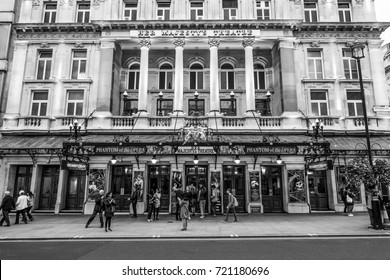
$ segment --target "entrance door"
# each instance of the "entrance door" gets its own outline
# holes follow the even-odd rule
[[[262,169],[261,183],[262,197],[262,201],[264,212],[265,213],[279,212],[283,212],[282,181],[282,170],[280,166],[263,166]]]
[[[130,200],[129,202],[128,198],[130,198],[132,186],[132,173],[133,171],[132,166],[112,166],[112,174],[111,190],[113,193],[113,198],[115,199],[116,207],[117,211],[129,211]]]
[[[86,182],[86,171],[69,170],[68,177],[67,192],[65,209],[68,210],[72,210],[81,211],[83,208],[85,192]]]
[[[224,184],[223,185],[224,199],[223,204],[225,209],[228,203],[228,197],[226,191],[229,187],[231,189],[233,194],[235,195],[239,205],[236,209],[236,212],[245,212],[245,175],[244,177],[245,171],[245,166],[224,166],[223,171],[223,180]]]
[[[191,185],[191,184],[195,187],[191,190],[195,195],[197,199],[198,197],[199,189],[199,185],[202,184],[206,189],[207,191],[208,186],[207,182],[208,170],[208,166],[206,165],[202,166],[195,165],[191,166],[186,166],[185,169],[186,178],[186,182],[185,186]],[[196,212],[200,212],[199,206],[198,202],[195,209]],[[205,208],[205,213],[208,213],[208,203],[206,203]]]
[[[39,204],[39,210],[54,210],[57,198],[58,182],[59,178],[60,166],[44,166],[42,172],[41,185],[40,189]]]
[[[309,191],[310,195],[310,199],[311,209],[314,210],[327,210],[329,209],[328,202],[327,183],[326,170],[322,170],[320,171],[313,171],[313,174],[310,174],[308,180]]]
[[[170,171],[170,167],[168,166],[149,166],[149,191],[151,188],[154,192],[157,188],[160,188],[161,192],[160,208],[160,212],[162,211],[167,212],[169,209],[169,199]]]
[[[32,175],[33,166],[28,165],[26,166],[17,166],[15,183],[13,197],[16,199],[19,195],[19,191],[24,189],[26,196],[29,191],[30,191]]]

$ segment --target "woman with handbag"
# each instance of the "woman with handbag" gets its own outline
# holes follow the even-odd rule
[[[347,211],[347,215],[349,216],[353,216],[352,211],[353,211],[354,203],[354,199],[355,195],[351,190],[349,187],[346,191],[346,195]]]
[[[115,201],[112,197],[112,192],[108,192],[105,197],[104,199],[104,203],[105,219],[105,229],[106,233],[108,228],[108,231],[112,231],[111,227],[111,223],[115,210]]]

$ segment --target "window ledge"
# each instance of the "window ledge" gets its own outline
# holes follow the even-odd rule
[[[87,79],[61,79],[60,81],[63,83],[91,83],[94,81],[90,78],[85,78]]]
[[[53,79],[40,80],[32,79],[27,79],[22,82],[27,83],[55,83],[55,80]]]
[[[336,82],[336,79],[310,79],[304,78],[303,80],[302,78],[302,83],[332,83]]]
[[[358,83],[360,82],[359,79],[348,79],[342,78],[344,79],[339,79],[339,82],[342,83]],[[374,81],[371,79],[364,78],[363,81],[364,82],[368,83],[372,83]]]

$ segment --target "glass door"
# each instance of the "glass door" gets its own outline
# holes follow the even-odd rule
[[[65,207],[66,210],[73,210],[80,211],[83,209],[85,192],[86,184],[86,171],[69,170],[68,179],[67,189],[67,193]]]
[[[314,173],[309,175],[308,182],[310,198],[311,209],[314,210],[327,210],[329,209],[328,200],[327,183],[326,170],[321,170],[319,171],[311,171]]]
[[[170,167],[168,166],[149,166],[149,190],[151,189],[155,192],[157,188],[160,188],[161,193],[160,206],[160,213],[161,211],[165,212],[169,211],[169,201],[170,187],[169,189],[170,183]]]
[[[44,166],[42,172],[41,185],[40,189],[39,204],[39,210],[54,210],[57,198],[58,182],[59,178],[60,166]]]
[[[186,166],[185,168],[186,178],[186,182],[185,186],[193,185],[192,191],[197,200],[198,197],[199,187],[200,183],[201,184],[205,187],[208,192],[207,175],[208,177],[208,167],[207,165],[203,166],[194,165],[192,166]],[[197,202],[195,210],[198,214],[200,212],[199,205]],[[205,206],[205,213],[208,213],[208,201]]]
[[[281,171],[281,166],[262,166],[261,185],[262,197],[262,201],[264,213],[283,212],[282,180]]]
[[[132,186],[132,176],[133,170],[132,166],[112,166],[112,174],[111,190],[113,193],[113,198],[115,199],[116,207],[117,211],[129,211],[130,200],[129,202],[128,198],[130,197]]]
[[[223,204],[224,202],[224,208],[226,208],[228,201],[228,197],[226,191],[229,187],[231,189],[233,194],[235,195],[239,205],[236,209],[236,212],[245,212],[245,174],[245,166],[224,166],[223,171],[223,183],[224,181],[223,187],[224,199]]]

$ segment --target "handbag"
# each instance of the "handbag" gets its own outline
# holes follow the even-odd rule
[[[352,197],[350,197],[347,193],[346,199],[347,203],[352,203],[353,201]]]

